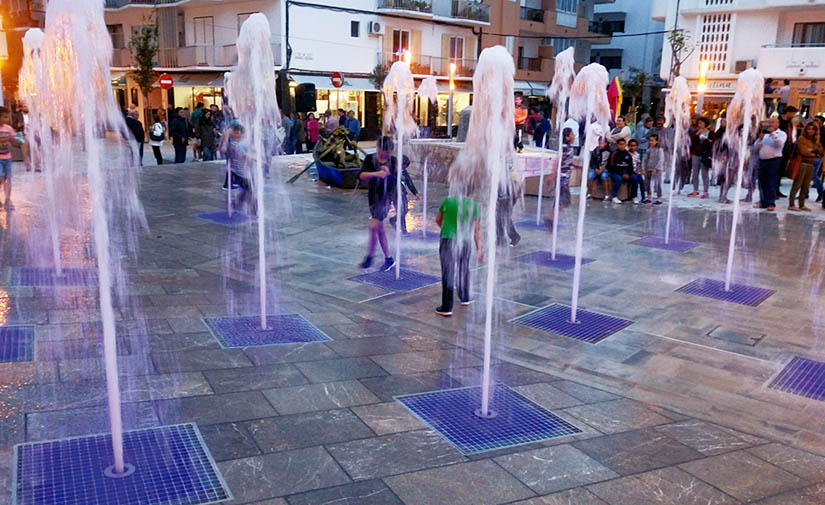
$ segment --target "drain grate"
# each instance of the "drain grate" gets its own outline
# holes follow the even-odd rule
[[[9,282],[9,286],[25,286],[38,287],[61,286],[90,286],[97,285],[98,281],[97,270],[90,268],[64,268],[59,276],[54,268],[39,268],[21,267],[11,269],[10,273]]]
[[[350,278],[349,280],[374,285],[389,291],[400,292],[405,292],[410,291],[441,282],[441,278],[435,276],[412,270],[401,268],[399,280],[395,278],[395,270],[394,268],[389,271],[377,271],[364,274]]]
[[[112,437],[106,434],[16,445],[14,452],[14,505],[189,505],[218,503],[233,498],[217,469],[194,424],[183,424],[124,432],[124,456],[127,463],[134,466],[134,472],[119,478],[107,477],[104,473],[112,463]]]
[[[675,239],[671,238],[666,244],[663,237],[657,236],[646,236],[642,238],[631,242],[631,244],[652,248],[682,252],[686,252],[701,245],[697,242]]]
[[[571,307],[561,304],[553,304],[512,319],[511,322],[553,333],[594,344],[632,324],[633,321],[582,309],[577,310],[577,323],[571,323]]]
[[[552,258],[552,253],[549,251],[537,251],[516,257],[515,260],[524,263],[529,263],[558,269],[569,270],[575,268],[575,256],[566,255],[557,253],[555,261]],[[596,260],[587,258],[582,258],[582,264],[588,264]]]
[[[225,226],[236,226],[248,223],[249,222],[254,221],[254,218],[241,212],[233,212],[231,218],[225,210],[215,212],[199,214],[195,217],[208,221]]]
[[[794,357],[789,364],[785,366],[778,376],[770,383],[769,388],[797,395],[822,401],[825,400],[825,362],[821,362],[800,357]]]
[[[260,316],[236,316],[203,318],[204,322],[223,348],[250,347],[328,341],[332,339],[299,314],[267,315],[267,329],[261,329],[261,323]]]
[[[681,292],[750,306],[757,306],[776,292],[774,290],[739,284],[731,284],[731,291],[725,291],[723,281],[704,278],[699,278],[678,289],[677,292]]]
[[[0,362],[18,362],[33,361],[34,357],[34,326],[2,326],[0,329]]]
[[[577,427],[537,405],[505,385],[496,383],[491,391],[490,410],[495,413],[494,417],[482,419],[475,414],[481,403],[481,387],[477,386],[400,396],[395,398],[453,445],[463,454],[467,455],[537,442],[582,432]]]

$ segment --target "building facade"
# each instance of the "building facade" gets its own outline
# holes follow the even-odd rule
[[[611,79],[618,77],[623,81],[630,78],[632,74],[631,69],[638,69],[650,76],[637,100],[637,105],[647,112],[656,111],[661,105],[658,91],[663,83],[659,77],[664,37],[664,22],[652,19],[652,11],[655,3],[661,3],[661,0],[615,0],[615,2],[596,4],[593,19],[593,30],[606,35],[615,36],[607,43],[593,43],[590,61],[602,64],[608,69]],[[623,108],[628,111],[633,101],[626,94]]]
[[[2,81],[2,93],[5,99],[4,103],[8,104],[17,88],[18,74],[23,58],[22,38],[29,28],[43,28],[45,19],[45,7],[48,0],[3,0],[0,4],[0,30],[5,38],[5,51],[8,57],[5,61],[0,60],[0,81]]]
[[[700,64],[705,61],[707,65],[704,113],[713,116],[721,112],[734,93],[737,74],[748,68],[756,67],[764,76],[780,83],[785,79],[790,80],[791,89],[790,104],[800,107],[803,99],[807,97],[804,92],[813,80],[818,81],[818,91],[813,109],[815,113],[822,113],[825,105],[822,93],[825,83],[825,0],[681,0],[677,14],[677,0],[655,2],[653,20],[664,21],[666,28],[679,27],[689,36],[689,47],[692,51],[682,64],[680,74],[686,78],[693,93],[697,91],[700,75]],[[665,42],[662,53],[661,77],[668,80],[671,76],[671,47]]]

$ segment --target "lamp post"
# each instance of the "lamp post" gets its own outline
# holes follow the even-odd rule
[[[452,139],[453,104],[455,85],[454,79],[456,68],[455,62],[451,62],[450,65],[449,96],[448,100],[447,123],[447,133],[448,139]]]
[[[702,115],[704,104],[704,96],[706,89],[706,74],[709,67],[709,62],[705,61],[701,61],[700,66],[699,83],[697,87],[698,92],[696,114]]]

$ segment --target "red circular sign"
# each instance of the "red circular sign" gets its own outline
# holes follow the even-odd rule
[[[339,72],[334,72],[331,76],[331,80],[332,84],[335,88],[339,88],[343,86],[344,82],[344,80],[343,75]]]
[[[161,88],[165,90],[169,90],[174,86],[174,82],[172,76],[166,73],[160,75],[158,81]]]

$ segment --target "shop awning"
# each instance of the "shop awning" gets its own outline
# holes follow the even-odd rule
[[[114,86],[126,86],[126,75],[129,73],[125,71],[116,71],[111,73],[111,81]]]
[[[374,85],[369,78],[359,77],[352,77],[344,76],[344,85],[340,88],[333,88],[330,76],[324,75],[312,75],[290,74],[291,79],[299,84],[308,83],[314,84],[316,89],[331,90],[333,91],[337,89],[345,90],[364,91],[377,91]]]
[[[217,72],[180,73],[171,73],[175,87],[198,87],[221,88],[224,84],[224,74]]]
[[[533,82],[525,81],[515,81],[514,86],[514,91],[523,93],[526,96],[545,96],[546,88],[546,84],[542,83]]]

